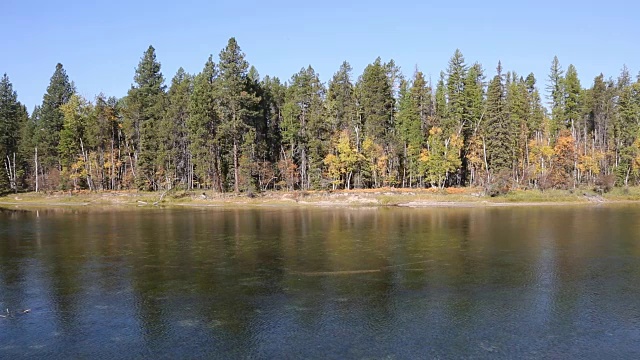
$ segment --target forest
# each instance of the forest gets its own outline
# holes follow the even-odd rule
[[[152,45],[143,53],[126,96],[117,98],[100,94],[89,100],[78,95],[62,64],[57,64],[41,104],[29,112],[20,102],[6,73],[0,81],[0,192],[71,190],[119,190],[164,191],[177,188],[230,192],[397,187],[481,187],[491,194],[505,193],[513,189],[569,189],[584,186],[607,190],[614,186],[630,186],[640,183],[640,76],[633,80],[625,66],[617,78],[595,77],[590,87],[583,87],[573,64],[563,68],[557,58],[553,58],[542,92],[535,77],[504,70],[500,62],[490,77],[480,63],[468,64],[459,49],[450,58],[447,69],[433,82],[417,69],[407,77],[393,61],[373,60],[356,79],[348,62],[344,61],[325,85],[311,66],[302,68],[287,81],[261,75],[249,64],[236,40],[232,37],[216,59],[210,55],[199,74],[187,74],[181,67],[167,84]]]

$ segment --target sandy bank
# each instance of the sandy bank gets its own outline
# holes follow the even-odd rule
[[[198,191],[148,192],[63,192],[10,194],[0,198],[0,206],[7,208],[44,208],[67,207],[100,208],[124,207],[131,208],[182,207],[352,207],[396,207],[418,208],[441,207],[479,207],[534,206],[593,205],[620,203],[640,203],[640,189],[616,193],[600,195],[586,191],[568,191],[554,190],[543,192],[535,190],[517,191],[504,196],[496,197],[483,196],[479,189],[470,188],[436,189],[403,189],[385,188],[380,189],[325,191],[266,192],[258,194],[225,194]]]

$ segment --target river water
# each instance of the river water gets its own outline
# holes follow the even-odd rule
[[[95,359],[128,358],[315,359],[518,358],[640,358],[640,206],[613,206],[398,209],[394,208],[325,209],[275,208],[247,209],[160,209],[0,211],[0,358]]]

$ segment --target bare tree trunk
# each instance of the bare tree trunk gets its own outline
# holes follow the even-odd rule
[[[237,141],[238,140],[234,139],[233,147],[233,151],[234,173],[234,191],[239,194],[239,169],[238,152],[238,148]]]
[[[35,181],[35,192],[37,193],[39,189],[38,184],[38,151],[36,146],[35,148],[35,176],[36,174]]]
[[[491,182],[490,181],[490,173],[488,167],[487,155],[486,148],[486,144],[484,139],[482,136],[483,147],[483,151],[485,167],[487,174],[487,183]]]

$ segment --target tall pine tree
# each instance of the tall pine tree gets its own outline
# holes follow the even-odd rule
[[[135,72],[134,80],[135,84],[131,87],[126,98],[126,125],[131,155],[136,160],[134,172],[138,190],[157,190],[161,188],[162,178],[158,177],[161,164],[160,147],[161,139],[159,135],[160,124],[164,115],[165,107],[165,86],[160,64],[156,59],[156,54],[153,46],[149,46],[141,59]]]
[[[38,121],[34,134],[39,155],[38,158],[45,172],[55,168],[60,170],[60,164],[58,156],[58,147],[60,140],[60,133],[63,127],[64,117],[60,107],[68,102],[75,91],[74,87],[70,81],[62,64],[58,63],[49,84],[40,109]],[[52,188],[56,184],[50,184]]]
[[[5,164],[0,170],[0,193],[7,190],[11,190],[18,191],[17,174],[18,168],[16,162],[20,160],[19,153],[17,160],[16,157],[20,140],[20,128],[25,125],[26,111],[22,105],[17,99],[17,93],[13,89],[13,85],[5,73],[0,81],[0,157],[1,159],[0,164]]]
[[[512,142],[513,133],[510,124],[507,111],[506,96],[504,77],[501,64],[499,63],[497,69],[497,73],[489,84],[487,92],[487,119],[484,130],[486,143],[487,159],[490,173],[492,177],[507,177],[512,164]]]
[[[243,144],[247,134],[255,133],[255,129],[252,125],[260,100],[251,86],[250,80],[247,75],[249,67],[244,54],[234,38],[230,38],[226,47],[220,53],[219,72],[220,83],[218,97],[220,101],[221,122],[220,129],[222,138],[227,144],[230,150],[235,192],[240,192],[240,158]]]

